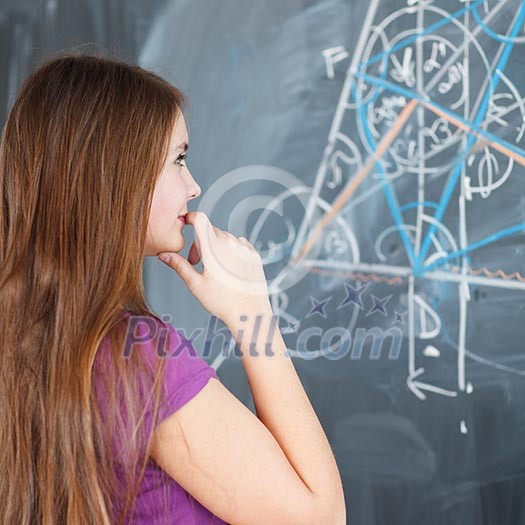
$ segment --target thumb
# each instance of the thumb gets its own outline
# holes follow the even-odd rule
[[[189,287],[193,286],[201,276],[199,272],[195,270],[191,264],[182,256],[174,252],[163,252],[158,254],[158,258],[177,272],[178,274]]]

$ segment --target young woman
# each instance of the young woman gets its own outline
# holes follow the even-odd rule
[[[261,259],[250,242],[214,227],[204,213],[188,211],[188,201],[201,193],[184,160],[188,142],[183,93],[158,76],[124,60],[96,54],[66,52],[45,60],[25,79],[4,126],[0,147],[0,311],[3,319],[0,334],[0,472],[0,522],[4,525],[110,524],[127,523],[343,525],[346,521],[343,490],[335,459],[322,428],[297,375],[278,328],[267,342],[273,320]],[[236,338],[258,415],[246,408],[221,382],[214,371],[176,329],[153,313],[146,304],[142,279],[143,256],[171,255],[167,262],[209,313],[222,319]],[[195,241],[186,260],[179,255],[185,243],[183,228],[194,227]],[[246,335],[261,322],[253,352]],[[202,259],[203,274],[192,267]]]

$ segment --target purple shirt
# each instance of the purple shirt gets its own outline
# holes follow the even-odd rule
[[[165,400],[159,407],[157,424],[163,420],[194,397],[208,382],[211,377],[219,378],[214,369],[202,358],[198,355],[192,344],[170,324],[161,322],[149,316],[146,323],[143,316],[135,316],[126,310],[122,322],[128,323],[130,319],[134,321],[129,325],[131,333],[140,337],[151,332],[152,325],[167,336],[160,344],[156,338],[123,351],[141,351],[149,359],[163,359],[157,355],[157,345],[169,355],[175,353],[172,357],[167,357],[165,381],[164,386]],[[167,523],[189,525],[228,525],[223,520],[214,515],[163,470],[150,458],[147,464],[136,502],[133,517],[128,523],[135,525],[159,525]],[[102,341],[96,356],[93,377],[98,400],[103,407],[103,394],[96,382],[97,374],[102,373],[106,364],[100,365],[104,352],[108,347],[108,337]],[[146,433],[151,431],[151,416],[147,410],[144,424]],[[168,522],[165,521],[165,490],[168,497]]]

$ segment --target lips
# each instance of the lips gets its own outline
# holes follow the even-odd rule
[[[178,219],[182,221],[184,223],[186,223],[185,216],[183,215],[179,216],[178,215]]]

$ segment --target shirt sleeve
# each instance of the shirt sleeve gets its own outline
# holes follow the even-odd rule
[[[168,355],[158,358],[166,360],[163,381],[163,393],[156,421],[157,425],[193,398],[208,382],[213,377],[218,379],[215,369],[208,364],[197,352],[191,342],[169,323],[163,325],[168,329],[164,353]]]
[[[126,334],[131,334],[130,340],[133,344],[126,343],[120,354],[121,358],[136,352],[140,355],[138,367],[133,369],[139,376],[138,386],[143,406],[142,430],[139,434],[141,455],[145,450],[146,442],[154,428],[170,415],[197,395],[212,377],[219,379],[214,368],[207,363],[198,353],[190,341],[171,325],[151,316],[135,316],[126,312],[123,321],[119,326]],[[128,422],[128,415],[124,393],[119,378],[111,367],[109,340],[105,338],[97,354],[94,366],[94,386],[96,398],[101,410],[103,418],[107,416],[107,407],[109,400],[107,389],[108,381],[114,382],[116,390],[116,404],[120,404],[123,421]],[[161,395],[157,414],[153,422],[154,394],[150,374],[155,374],[159,360],[164,360],[164,369],[161,376]],[[124,443],[130,440],[129,436],[124,437],[117,433],[109,437],[114,457],[123,463],[128,460],[121,453],[126,453]]]

